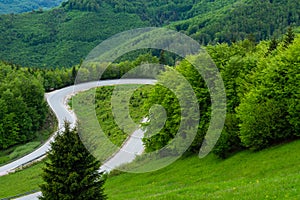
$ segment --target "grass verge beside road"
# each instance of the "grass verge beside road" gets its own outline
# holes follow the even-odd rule
[[[39,190],[39,186],[43,181],[41,177],[42,169],[43,165],[44,167],[44,162],[40,162],[40,163],[35,164],[30,167],[27,168],[8,175],[0,177],[0,186],[1,190],[0,194],[0,198],[6,198],[26,193],[27,192],[35,190]]]
[[[124,124],[125,128],[120,128],[116,122],[114,112],[113,114],[111,99],[115,86],[106,86],[79,93],[72,98],[72,104],[71,106],[74,110],[78,119],[80,136],[87,147],[93,147],[89,149],[97,158],[103,162],[112,155],[119,150],[119,148],[133,131],[139,128],[138,124],[149,110],[142,108],[145,98],[147,98],[147,92],[151,86],[144,86],[134,91],[129,102],[121,102],[122,107],[127,104],[129,107],[131,117],[136,124]],[[115,97],[120,98],[121,101],[124,94],[128,93],[128,92],[137,85],[123,85]],[[129,119],[128,115],[122,111],[115,113],[122,119]],[[128,129],[132,131],[126,133],[123,129]],[[93,101],[95,96],[95,103]]]

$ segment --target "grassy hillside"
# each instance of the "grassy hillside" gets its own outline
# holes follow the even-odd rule
[[[259,40],[267,38],[276,37],[285,32],[288,26],[300,25],[300,2],[290,0],[256,1],[244,0],[217,0],[213,1],[207,0],[176,0],[168,1],[164,0],[156,1],[137,0],[127,1],[107,0],[103,1],[95,0],[84,1],[78,0],[70,0],[59,8],[48,11],[38,11],[17,15],[0,15],[0,59],[25,66],[49,67],[64,66],[71,66],[77,64],[97,45],[102,41],[117,33],[134,28],[152,26],[165,26],[169,24],[170,28],[186,33],[201,43],[229,42],[239,40],[247,37],[253,40]]]
[[[291,143],[274,147],[255,153],[248,151],[241,152],[225,160],[221,160],[211,155],[201,160],[196,156],[185,157],[180,159],[171,165],[158,171],[142,174],[131,174],[125,173],[107,178],[105,186],[105,191],[110,199],[169,199],[228,199],[299,199],[300,179],[299,171],[300,157],[300,141],[296,141]],[[38,189],[38,184],[43,183],[39,174],[43,163],[35,166],[14,174],[8,175],[0,178],[0,185],[1,189],[0,198],[11,196],[33,190]]]
[[[64,0],[8,0],[10,1],[4,0],[0,0],[0,14],[19,13],[26,12],[38,9],[47,9],[55,7],[59,5]]]
[[[232,157],[225,160],[220,160],[211,155],[201,160],[196,156],[182,158],[170,166],[158,171],[142,174],[129,174],[125,173],[117,176],[110,177],[107,181],[105,187],[109,199],[169,199],[193,199],[197,200],[202,199],[299,199],[300,180],[299,169],[300,160],[299,154],[300,140],[292,143],[275,147],[259,152],[255,153],[247,151],[239,153]]]

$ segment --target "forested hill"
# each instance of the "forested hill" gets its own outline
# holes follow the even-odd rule
[[[288,0],[239,0],[234,3],[217,10],[212,10],[204,15],[199,14],[189,19],[172,24],[171,28],[175,29],[178,31],[182,31],[200,42],[205,44],[210,42],[211,43],[232,42],[247,38],[253,40],[258,41],[264,39],[270,39],[273,37],[278,38],[288,26],[300,26],[300,1]],[[193,13],[197,13],[199,4],[194,6],[191,12]]]
[[[59,8],[48,11],[27,13],[16,15],[0,15],[0,60],[10,62],[24,66],[48,67],[67,66],[72,66],[79,63],[98,43],[115,34],[129,29],[146,26],[150,24],[141,20],[137,15],[125,13],[115,13],[109,5],[103,7],[97,12],[93,12],[74,10],[68,10],[64,8]]]
[[[72,66],[79,63],[97,44],[109,37],[122,31],[140,27],[157,26],[167,26],[176,30],[184,32],[204,44],[222,42],[230,42],[246,38],[258,41],[262,39],[269,39],[277,37],[286,31],[287,27],[300,25],[300,2],[289,0],[272,0],[268,1],[254,0],[174,0],[170,1],[164,0],[155,1],[137,0],[69,0],[60,7],[47,11],[38,10],[29,13],[0,15],[0,60],[3,60],[25,66],[50,67]]]
[[[0,0],[0,14],[19,13],[26,12],[38,9],[49,9],[58,6],[64,0]]]

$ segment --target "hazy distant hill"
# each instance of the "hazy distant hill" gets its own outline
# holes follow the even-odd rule
[[[62,1],[65,1],[63,0],[0,0],[0,14],[19,13],[26,12],[38,9],[47,9],[55,7],[61,4]]]

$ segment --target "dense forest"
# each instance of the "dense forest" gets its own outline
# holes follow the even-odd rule
[[[42,127],[49,114],[49,109],[44,97],[45,91],[50,91],[74,84],[77,71],[77,67],[70,68],[52,69],[27,68],[2,62],[0,64],[0,75],[1,79],[0,86],[0,104],[1,108],[0,117],[0,150],[6,149],[12,146],[28,142],[38,137],[36,134]]]
[[[178,31],[182,31],[203,44],[212,43],[214,44],[224,42],[228,43],[248,38],[249,39],[257,42],[263,39],[270,39],[273,37],[277,38],[284,33],[289,26],[300,26],[300,2],[291,0],[272,0],[268,1],[254,0],[247,0],[245,1],[238,1],[228,6],[222,7],[218,10],[214,9],[204,15],[201,14],[183,21],[176,22],[170,26]],[[197,12],[199,10],[194,8],[193,12]]]
[[[112,35],[136,27],[141,27],[147,25],[140,20],[138,16],[124,13],[116,14],[109,8],[102,8],[99,13],[91,12],[74,11],[70,12],[60,8],[45,12],[35,12],[16,15],[0,15],[0,41],[2,45],[0,47],[1,54],[0,59],[24,66],[39,67],[70,67],[79,63],[89,52],[92,49],[102,41]]]
[[[300,62],[299,58],[300,48],[300,40],[299,36],[295,38],[295,35],[290,28],[281,42],[276,40],[263,41],[256,45],[253,41],[249,40],[238,41],[230,45],[226,43],[205,47],[217,65],[221,73],[225,85],[227,98],[227,114],[224,128],[222,132],[221,137],[214,149],[214,153],[223,158],[228,156],[232,153],[247,148],[254,150],[259,150],[283,142],[299,138],[300,104],[300,95],[299,91],[300,83]],[[168,117],[164,127],[160,132],[154,135],[147,135],[148,130],[151,134],[151,129],[147,129],[146,136],[144,139],[147,151],[154,151],[160,149],[167,144],[174,138],[177,133],[181,118],[182,109],[176,100],[182,97],[176,96],[168,89],[157,83],[148,96],[145,104],[147,108],[155,104],[161,104],[166,110]],[[201,118],[196,138],[190,148],[190,151],[198,152],[203,142],[208,127],[211,114],[211,105],[210,94],[202,77],[190,63],[186,61],[182,61],[174,68],[178,71],[188,80],[196,94],[200,108]],[[172,75],[168,70],[160,76],[158,80],[162,83],[172,80]],[[150,115],[150,123],[159,124],[160,120],[151,119]],[[189,116],[184,116],[193,119],[196,117],[193,112],[189,112]],[[179,84],[176,90],[180,91],[183,87]],[[187,137],[188,133],[181,137]]]
[[[224,1],[220,0],[211,1],[205,0],[148,1],[144,0],[125,1],[107,0],[100,1],[96,0],[69,0],[57,8],[47,11],[38,10],[19,15],[11,14],[0,16],[0,59],[24,66],[37,67],[70,67],[80,63],[90,51],[102,41],[117,33],[134,28],[153,26],[165,26],[188,34],[202,44],[215,44],[223,42],[229,43],[247,38],[257,42],[263,39],[279,38],[286,31],[288,27],[300,25],[300,5],[299,1],[284,0],[262,1],[228,0]]]
[[[0,105],[1,109],[0,114],[0,150],[5,149],[11,146],[30,141],[36,137],[36,132],[40,129],[44,122],[48,111],[47,105],[44,99],[44,89],[42,84],[39,79],[30,73],[24,68],[19,68],[0,63],[0,75],[1,79],[0,86]]]
[[[18,13],[27,12],[34,10],[49,9],[60,5],[63,0],[18,0],[0,0],[0,14]]]

